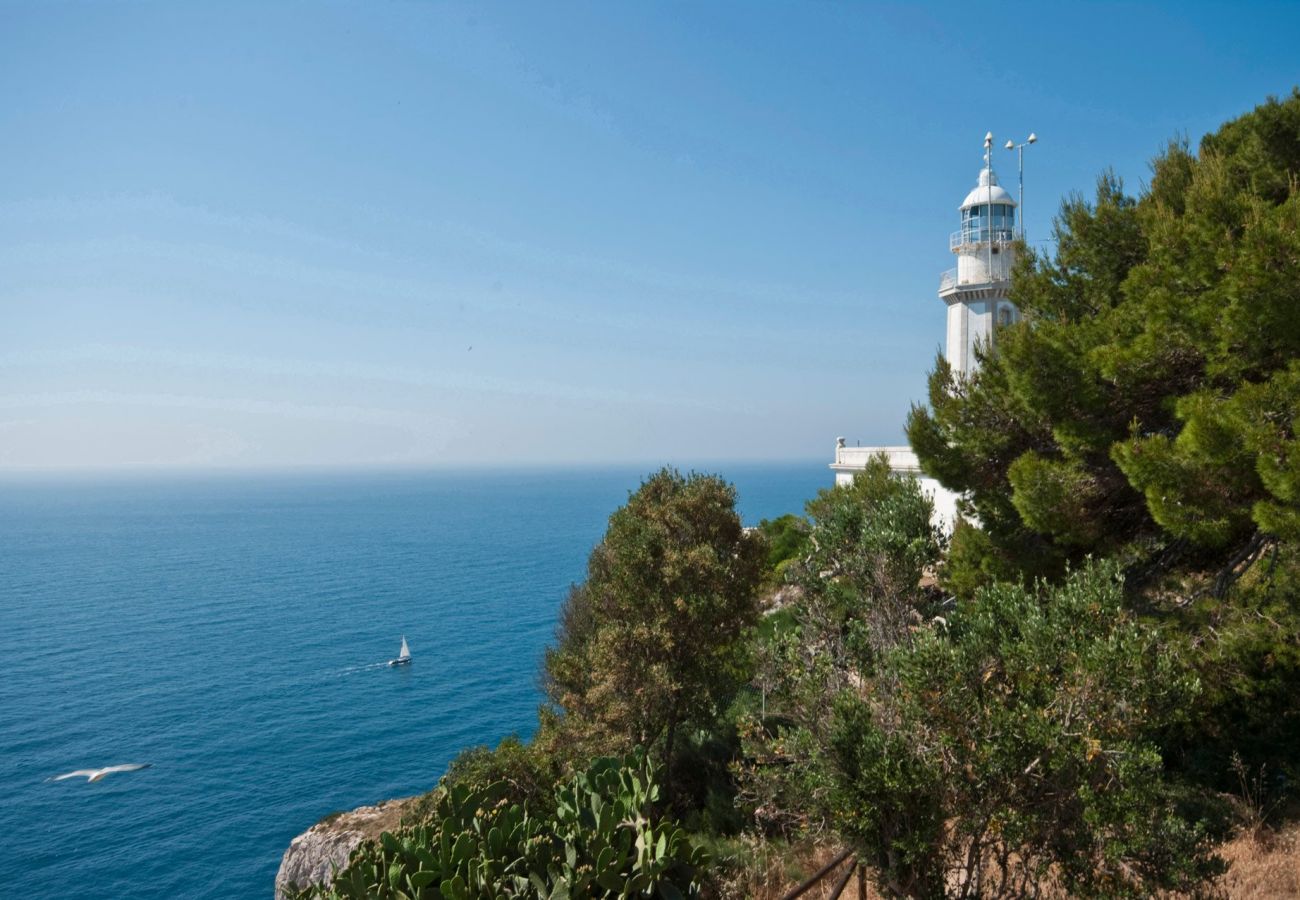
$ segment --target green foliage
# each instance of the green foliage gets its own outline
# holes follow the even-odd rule
[[[769,581],[779,584],[785,571],[791,564],[801,559],[809,547],[809,523],[801,517],[793,514],[787,514],[772,520],[764,519],[759,522],[758,530],[767,541],[766,567]]]
[[[643,755],[639,752],[622,763],[612,758],[600,760],[557,792],[556,833],[564,842],[564,865],[557,883],[566,884],[571,896],[659,896],[670,898],[699,892],[689,875],[707,862],[703,853],[692,846],[684,831],[673,822],[653,822],[649,813],[659,798],[659,788]]]
[[[683,736],[677,758],[677,803],[682,812],[682,824],[690,833],[698,835],[735,835],[745,826],[745,820],[735,803],[736,791],[729,767],[740,751],[740,742],[736,727],[739,710],[751,705],[750,699],[743,690],[725,713],[711,727],[693,729]]]
[[[844,690],[837,700],[827,759],[835,785],[832,795],[835,826],[875,862],[881,890],[892,896],[1032,896],[1050,869],[1073,896],[1149,896],[1154,889],[1187,889],[1218,870],[1201,829],[1181,816],[1154,738],[1161,728],[1182,721],[1200,686],[1154,631],[1124,613],[1118,568],[1110,564],[1092,566],[1045,593],[1007,584],[980,592],[977,602],[961,606],[948,619],[891,652],[885,663],[894,683],[878,681],[875,692]]]
[[[783,635],[795,628],[797,624],[794,611],[789,607],[785,607],[773,611],[763,616],[759,623],[755,636],[757,643],[773,642],[777,640]]]
[[[737,766],[741,803],[765,833],[792,836],[823,833],[830,819],[830,782],[824,757],[831,740],[833,700],[842,691],[876,673],[876,663],[893,648],[909,641],[918,625],[937,611],[940,597],[920,584],[925,573],[937,561],[943,540],[930,521],[932,507],[914,479],[893,477],[884,459],[875,459],[848,485],[824,490],[806,506],[812,523],[811,548],[795,574],[803,595],[789,610],[795,627],[774,628],[758,649],[760,687],[768,696],[766,715],[750,713],[739,724],[745,760]]]
[[[1098,506],[1098,486],[1095,476],[1077,461],[1044,457],[1029,449],[1016,459],[1008,469],[1008,480],[1012,488],[1011,501],[1026,525],[1038,532],[1053,534],[1057,542],[1063,545],[1093,546],[1097,543],[1099,523],[1088,513]]]
[[[1300,267],[1300,91],[1231,121],[1201,141],[1198,151],[1173,141],[1154,162],[1150,187],[1136,200],[1110,175],[1102,177],[1093,201],[1072,197],[1061,207],[1055,253],[1023,255],[1011,289],[1025,320],[998,333],[998,345],[970,379],[957,379],[941,364],[930,379],[930,408],[913,410],[908,433],[925,469],[960,492],[979,527],[959,528],[941,572],[942,584],[963,599],[996,582],[1057,578],[1089,556],[1121,559],[1127,570],[1130,607],[1161,618],[1167,639],[1198,673],[1204,690],[1193,719],[1171,725],[1156,738],[1170,766],[1210,788],[1233,788],[1232,763],[1294,778],[1300,737],[1300,657],[1297,653],[1300,583],[1293,572],[1300,541],[1300,318],[1294,309]]]
[[[1222,599],[1207,592],[1182,614],[1189,620],[1183,634],[1175,636],[1198,672],[1204,689],[1193,720],[1173,730],[1162,739],[1175,761],[1199,780],[1221,791],[1237,791],[1240,780],[1233,770],[1236,765],[1271,775],[1263,787],[1276,796],[1292,793],[1300,782],[1300,595],[1300,553],[1293,544],[1277,547]]]
[[[1173,441],[1157,436],[1135,436],[1115,449],[1115,459],[1137,484],[1143,486],[1154,517],[1171,532],[1208,545],[1227,545],[1256,530],[1290,541],[1300,540],[1300,447],[1296,440],[1300,406],[1300,362],[1292,361],[1260,382],[1243,384],[1228,397],[1208,388],[1180,399],[1175,409],[1184,427]]]
[[[361,845],[330,885],[301,893],[300,897],[440,900],[497,897],[585,898],[679,897],[699,895],[694,873],[708,861],[674,822],[653,820],[652,811],[659,789],[644,754],[639,751],[623,760],[602,758],[568,782],[555,787],[552,816],[538,817],[510,798],[510,786],[502,781],[479,789],[456,783],[443,790],[431,821]]]
[[[904,641],[908,630],[935,601],[933,595],[919,587],[924,574],[937,563],[944,544],[941,533],[931,522],[933,507],[914,479],[894,477],[884,456],[869,461],[849,485],[823,490],[806,507],[813,524],[811,546],[798,580],[806,596],[798,611],[805,625],[818,630],[830,649],[844,641],[865,643],[878,650]]]
[[[522,742],[514,735],[502,740],[495,749],[482,746],[469,748],[460,752],[451,762],[441,784],[445,788],[464,786],[473,789],[501,782],[508,786],[512,801],[523,804],[536,815],[546,815],[552,812],[553,786],[560,778],[561,761],[543,752],[539,746]]]
[[[674,796],[672,775],[678,730],[710,724],[729,703],[749,673],[748,634],[758,620],[757,593],[766,548],[761,537],[745,532],[735,511],[735,489],[717,477],[663,470],[649,477],[612,516],[606,534],[589,558],[587,582],[573,589],[563,611],[556,643],[545,659],[546,689],[556,713],[545,719],[542,740],[552,747],[568,746],[603,753],[636,744],[648,747],[666,766],[666,794]]]
[[[1020,577],[1053,576],[1062,572],[1067,554],[1026,524],[1012,501],[1007,469],[1024,452],[1051,447],[1051,435],[1013,393],[1004,367],[989,359],[974,378],[960,380],[941,357],[929,379],[930,408],[913,407],[907,426],[908,439],[926,471],[946,486],[962,494],[959,509],[971,529],[975,520],[986,538],[978,543],[968,534],[961,553],[947,560],[945,578],[950,585],[985,583],[990,574],[1011,572]],[[1002,347],[1025,326],[1018,324],[1001,329]]]
[[[914,408],[907,431],[925,470],[966,496],[966,508],[988,537],[978,558],[973,540],[947,577],[965,589],[986,580],[981,573],[1011,569],[1022,577],[1062,575],[1065,563],[1087,556],[1137,552],[1166,568],[1194,569],[1228,564],[1260,534],[1289,541],[1300,535],[1300,456],[1295,445],[1297,402],[1300,392],[1300,319],[1294,311],[1295,285],[1300,282],[1300,128],[1300,92],[1290,97],[1269,101],[1204,138],[1197,156],[1175,141],[1155,160],[1150,187],[1136,200],[1113,175],[1104,175],[1091,202],[1075,195],[1062,205],[1052,255],[1024,252],[1013,280],[1013,298],[1024,314],[1023,321],[1000,332],[997,346],[971,378],[958,380],[941,364],[930,379],[930,409]]]
[[[945,773],[897,731],[879,728],[867,703],[846,693],[838,701],[826,759],[831,787],[830,802],[835,830],[861,847],[878,872],[881,889],[889,896],[943,897],[946,858],[944,853]]]
[[[939,585],[952,596],[965,598],[974,597],[979,588],[988,586],[998,581],[1014,581],[1019,573],[1014,566],[1008,565],[1003,555],[998,553],[986,531],[971,524],[964,519],[959,518],[949,539],[948,550],[938,568]]]
[[[805,599],[796,608],[798,631],[777,635],[772,650],[780,677],[766,721],[753,716],[741,726],[746,760],[737,770],[743,802],[764,831],[789,837],[833,833],[857,846],[887,896],[1033,896],[1050,873],[1078,896],[1145,896],[1158,889],[1188,889],[1218,871],[1203,828],[1188,816],[1177,787],[1165,774],[1158,738],[1185,726],[1201,684],[1158,632],[1125,612],[1119,567],[1114,563],[1091,565],[1056,588],[1003,583],[978,589],[975,600],[938,614],[918,582],[933,544],[927,516],[899,514],[926,511],[917,485],[874,467],[852,489],[826,492],[810,508],[818,578],[809,573]],[[890,610],[891,628],[878,625],[882,607]]]

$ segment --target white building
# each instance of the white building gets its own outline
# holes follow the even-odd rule
[[[947,306],[945,357],[958,377],[965,377],[976,369],[976,347],[993,345],[998,327],[1015,321],[1020,315],[1008,298],[1010,277],[1015,255],[1015,219],[1017,203],[999,183],[991,165],[992,133],[985,138],[984,168],[980,171],[977,184],[959,205],[961,228],[950,236],[949,249],[957,256],[957,267],[941,274],[938,296]],[[922,473],[915,453],[906,446],[849,447],[844,438],[838,438],[832,468],[837,484],[848,484],[869,459],[883,453],[895,474],[915,476],[934,503],[936,523],[949,532],[956,520],[957,495]]]

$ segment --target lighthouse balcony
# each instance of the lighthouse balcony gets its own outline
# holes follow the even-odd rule
[[[950,236],[950,250],[955,252],[964,249],[988,244],[991,240],[994,246],[1000,247],[1010,245],[1015,240],[1014,229],[983,229],[964,229],[954,232]]]
[[[957,291],[993,288],[997,289],[1009,282],[1009,276],[996,272],[991,279],[985,271],[977,271],[963,276],[958,268],[952,268],[942,273],[940,277],[939,294],[943,295]]]

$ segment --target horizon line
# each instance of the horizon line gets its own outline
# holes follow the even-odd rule
[[[484,472],[495,470],[533,472],[586,469],[603,470],[639,470],[651,472],[667,467],[696,472],[706,465],[713,474],[725,474],[724,469],[715,467],[750,468],[757,466],[831,466],[827,458],[779,457],[660,459],[627,460],[623,459],[531,461],[505,463],[454,461],[438,463],[361,463],[209,465],[185,464],[121,464],[78,466],[0,466],[0,480],[101,477],[194,476],[370,475],[429,474],[463,472]]]

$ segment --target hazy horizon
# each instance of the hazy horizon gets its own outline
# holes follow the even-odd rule
[[[826,468],[829,477],[829,458],[820,456],[799,458],[700,459],[682,458],[613,460],[583,459],[526,462],[504,468],[500,462],[454,462],[395,465],[373,464],[328,464],[263,465],[243,464],[201,466],[181,463],[172,465],[32,466],[12,466],[0,468],[0,481],[12,482],[30,479],[71,477],[93,479],[100,476],[111,479],[121,478],[178,476],[195,478],[233,476],[328,476],[409,475],[488,472],[499,473],[506,470],[525,476],[549,472],[603,471],[608,472],[634,471],[649,474],[665,467],[685,472],[696,472],[726,476],[728,469],[749,470],[804,466]]]

